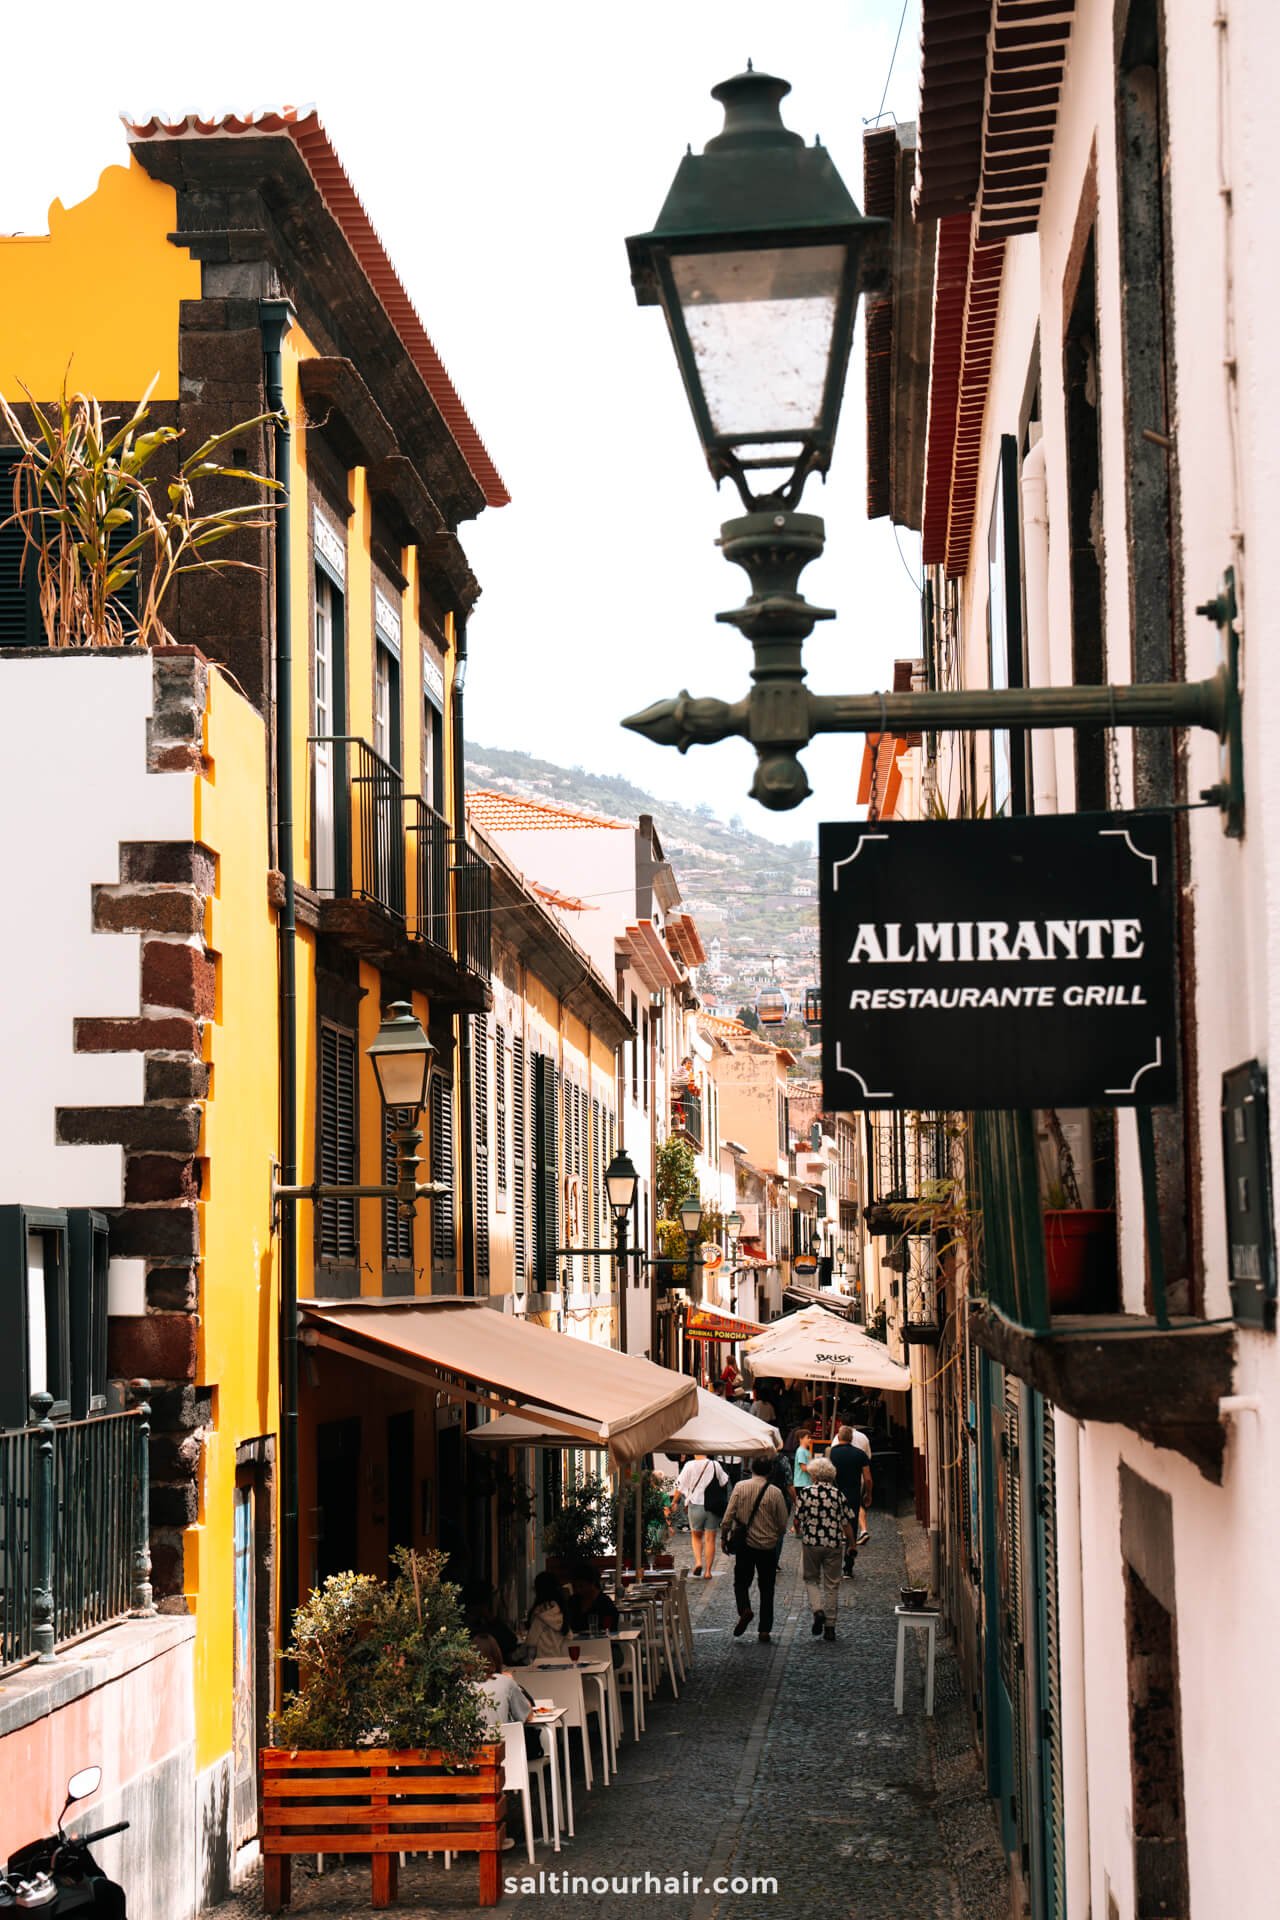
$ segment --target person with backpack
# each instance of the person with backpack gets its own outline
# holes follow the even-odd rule
[[[670,1512],[674,1516],[682,1499],[688,1507],[691,1542],[694,1562],[693,1577],[711,1578],[715,1555],[717,1534],[729,1497],[729,1482],[722,1468],[704,1453],[696,1453],[677,1475]]]

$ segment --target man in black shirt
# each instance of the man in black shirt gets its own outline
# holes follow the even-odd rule
[[[853,1428],[844,1424],[839,1430],[836,1444],[830,1448],[828,1457],[836,1472],[837,1486],[854,1513],[871,1503],[873,1489],[870,1457],[853,1443]],[[844,1572],[851,1575],[857,1547],[850,1546],[844,1555]]]
[[[574,1570],[571,1581],[572,1597],[570,1608],[570,1626],[574,1633],[612,1633],[619,1629],[619,1617],[618,1610],[611,1596],[602,1590],[595,1567],[583,1566]]]

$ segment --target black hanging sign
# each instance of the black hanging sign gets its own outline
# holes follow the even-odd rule
[[[824,823],[819,830],[824,1102],[831,1111],[860,1108],[957,1109],[1166,1105],[1176,1100],[1174,875],[1172,815],[1145,812],[966,821]]]

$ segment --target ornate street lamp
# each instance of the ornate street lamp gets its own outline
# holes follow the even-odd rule
[[[741,735],[757,750],[752,796],[774,811],[794,808],[811,790],[797,754],[816,734],[1144,725],[1206,728],[1224,744],[1222,778],[1204,797],[1222,806],[1227,833],[1243,832],[1243,750],[1234,586],[1229,574],[1220,593],[1197,610],[1222,631],[1223,663],[1213,677],[1197,683],[819,695],[806,687],[802,647],[817,622],[835,615],[804,600],[799,574],[824,548],[822,519],[795,511],[808,475],[830,467],[859,294],[884,284],[889,223],[861,216],[823,147],[808,148],[780,120],[788,82],[749,70],[714,88],[726,122],[701,155],[684,156],[654,230],[627,240],[637,301],[662,308],[711,474],[734,481],[747,513],[724,524],[719,542],[727,558],[746,569],[752,589],[745,605],[717,617],[739,628],[753,647],[752,691],[734,703],[682,693],[631,716],[622,724],[659,744],[688,747]]]
[[[620,1148],[613,1156],[604,1174],[606,1192],[614,1223],[614,1261],[618,1299],[618,1338],[620,1351],[627,1352],[627,1292],[629,1281],[627,1258],[627,1242],[629,1219],[635,1200],[638,1184],[638,1174],[625,1149]]]
[[[404,1215],[412,1217],[419,1199],[453,1192],[450,1183],[417,1181],[422,1135],[419,1124],[426,1101],[433,1047],[408,1002],[395,1002],[385,1008],[379,1032],[367,1050],[385,1109],[401,1116],[394,1135],[397,1152],[397,1179],[395,1185],[321,1184],[273,1185],[273,1201],[308,1200],[314,1202],[342,1198],[377,1198],[397,1200]]]

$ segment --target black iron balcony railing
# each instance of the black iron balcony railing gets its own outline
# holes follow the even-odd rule
[[[355,736],[313,736],[309,742],[312,754],[312,884],[321,895],[370,901],[403,920],[406,911],[404,795],[401,775],[363,739]]]
[[[49,1659],[56,1647],[131,1614],[151,1610],[148,1483],[149,1409],[145,1403],[124,1412],[57,1424],[47,1417],[52,1403],[46,1394],[32,1398],[35,1426],[0,1434],[0,1673],[34,1658]]]
[[[454,854],[455,901],[457,924],[457,957],[459,965],[467,971],[482,978],[487,978],[491,969],[491,876],[488,864],[459,837],[454,838]]]
[[[447,822],[418,795],[408,795],[405,801],[409,864],[412,882],[408,928],[411,935],[447,952],[450,948],[449,874],[451,836]]]
[[[703,1121],[701,1097],[695,1089],[673,1089],[671,1115],[672,1132],[686,1139],[695,1150],[701,1150],[703,1139]]]

